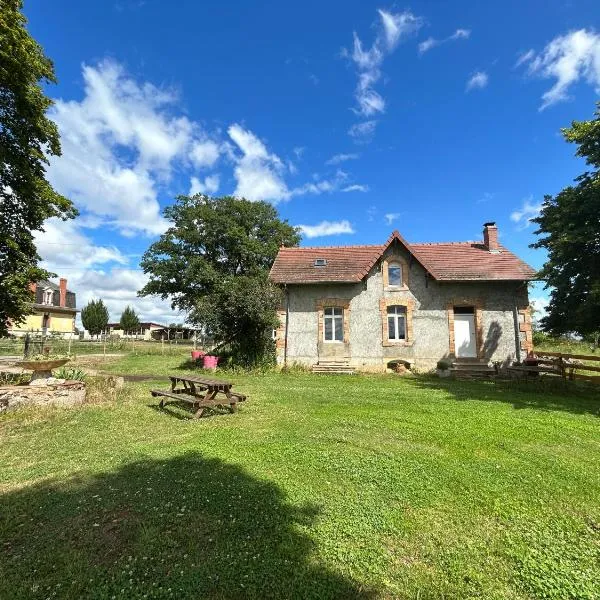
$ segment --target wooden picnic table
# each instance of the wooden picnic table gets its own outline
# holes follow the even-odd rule
[[[153,397],[161,397],[158,407],[162,408],[170,401],[182,401],[190,403],[196,410],[193,418],[200,418],[206,408],[229,406],[231,413],[235,412],[237,403],[246,400],[246,395],[231,391],[233,383],[206,377],[177,375],[170,375],[171,390],[150,390]]]

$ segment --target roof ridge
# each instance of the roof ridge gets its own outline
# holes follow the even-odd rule
[[[468,240],[466,241],[461,241],[439,242],[415,242],[410,245],[415,246],[421,246],[428,245],[426,246],[443,245],[456,245],[475,244],[482,245],[485,243],[480,240]]]
[[[382,244],[363,244],[361,245],[347,245],[325,246],[309,246],[285,247],[279,248],[282,250],[321,250],[338,249],[359,248],[378,249],[382,248]]]

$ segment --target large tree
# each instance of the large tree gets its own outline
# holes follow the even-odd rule
[[[48,162],[48,156],[60,155],[59,135],[55,124],[45,114],[53,102],[43,93],[42,84],[56,83],[53,65],[40,46],[26,31],[26,20],[21,11],[22,0],[0,0],[0,336],[6,335],[8,321],[20,322],[29,311],[33,296],[29,289],[30,283],[47,278],[50,274],[37,266],[39,260],[32,232],[41,231],[45,220],[51,217],[72,218],[77,214],[71,202],[53,190],[45,176],[45,166]]]
[[[555,335],[573,332],[586,336],[600,331],[600,102],[593,120],[572,123],[571,127],[561,130],[567,142],[578,144],[576,155],[584,158],[591,168],[576,179],[575,185],[567,187],[555,196],[545,196],[540,215],[532,221],[539,226],[535,233],[542,237],[531,247],[547,249],[548,259],[540,273],[551,293],[547,316],[541,319],[541,325],[544,330]]]
[[[92,335],[98,335],[105,331],[109,320],[109,314],[107,309],[102,300],[92,300],[81,310],[81,318],[83,327]]]
[[[268,281],[268,272],[281,245],[291,246],[299,244],[300,237],[296,229],[280,218],[275,208],[266,202],[252,202],[232,197],[212,198],[202,195],[190,197],[179,196],[175,204],[165,209],[165,217],[171,221],[171,226],[144,254],[140,266],[151,277],[139,295],[158,295],[165,299],[170,298],[173,307],[187,312],[190,322],[207,329],[216,340],[230,345],[238,361],[251,366],[261,360],[272,346],[269,333],[277,324],[276,310],[280,300],[279,290]]]
[[[138,331],[140,326],[140,321],[138,316],[132,307],[127,306],[122,313],[120,319],[120,327],[125,334],[132,333]]]

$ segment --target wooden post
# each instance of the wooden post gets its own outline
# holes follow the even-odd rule
[[[164,355],[164,333],[161,337],[161,354]]]
[[[103,349],[104,361],[106,357],[106,335],[104,332],[103,339]]]

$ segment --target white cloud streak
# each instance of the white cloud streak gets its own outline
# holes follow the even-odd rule
[[[354,160],[358,159],[360,155],[357,153],[350,153],[346,154],[340,153],[342,154],[337,154],[333,156],[328,160],[327,160],[325,164],[330,165],[337,165],[347,161]]]
[[[353,184],[343,188],[341,191],[344,192],[367,192],[369,191],[369,187],[368,185],[358,184]]]
[[[348,220],[336,221],[326,221],[326,220],[316,225],[299,225],[297,226],[301,231],[304,236],[310,239],[320,237],[344,234],[353,234],[354,230],[351,224]]]
[[[373,138],[377,124],[377,120],[370,120],[352,125],[348,130],[348,134],[353,138],[355,142],[359,144],[364,143],[368,143]]]
[[[386,221],[387,225],[390,225],[396,220],[400,217],[400,213],[385,213],[384,217]]]
[[[462,39],[467,39],[470,37],[471,31],[467,29],[463,29],[459,28],[451,35],[445,38],[441,39],[437,39],[430,37],[422,42],[418,46],[418,50],[421,55],[435,47],[439,46],[448,42],[457,40]]]
[[[529,62],[528,74],[556,80],[553,86],[543,94],[540,111],[556,103],[569,99],[568,91],[570,87],[581,80],[585,80],[588,84],[594,86],[595,92],[600,93],[600,35],[593,30],[581,29],[555,38],[547,44],[543,51],[536,55],[531,49],[519,58],[516,67]]]
[[[358,81],[355,91],[356,108],[352,110],[365,119],[385,112],[386,104],[385,100],[375,88],[381,77],[381,67],[385,58],[393,52],[402,39],[419,30],[423,24],[423,20],[408,11],[401,13],[393,13],[378,9],[379,20],[378,29],[375,40],[370,48],[365,48],[357,33],[353,33],[353,48],[351,53],[344,49],[343,55],[350,58],[356,67],[358,77]]]

